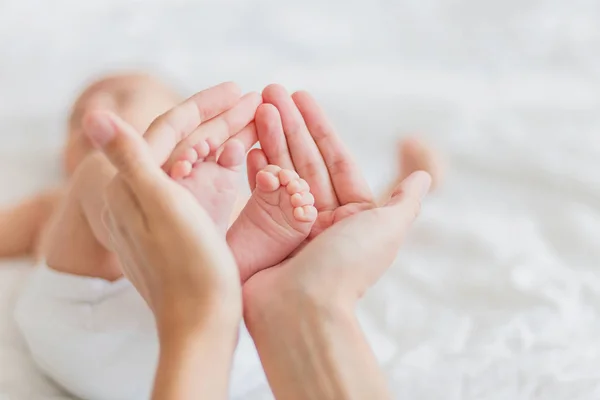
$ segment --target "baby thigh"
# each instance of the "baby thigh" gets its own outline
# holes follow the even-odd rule
[[[69,392],[78,397],[92,400],[149,399],[158,355],[158,343],[152,315],[143,300],[131,285],[124,279],[114,282],[59,273],[46,267],[38,267],[32,274],[18,301],[15,313],[16,320],[35,362],[42,371]]]

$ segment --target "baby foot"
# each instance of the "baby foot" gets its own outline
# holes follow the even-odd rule
[[[308,236],[317,216],[317,209],[313,206],[314,198],[310,192],[308,184],[293,171],[283,169],[274,165],[270,165],[259,171],[256,177],[256,187],[251,197],[237,219],[227,233],[227,241],[238,263],[242,280],[246,280],[258,271],[275,265],[283,260],[299,246]]]
[[[238,178],[238,173],[245,157],[245,150],[243,145],[240,141],[233,139],[224,144],[219,154],[207,157],[208,151],[197,146],[187,150],[185,158],[175,162],[169,173],[171,177],[189,190],[208,213],[221,231],[225,232],[228,226],[230,215],[237,198]]]

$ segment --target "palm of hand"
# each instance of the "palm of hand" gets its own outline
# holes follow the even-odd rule
[[[311,240],[336,223],[359,212],[373,207],[373,203],[349,203],[331,210],[319,211],[316,221],[307,240]]]

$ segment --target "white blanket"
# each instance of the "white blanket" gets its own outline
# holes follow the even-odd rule
[[[193,1],[77,1],[5,0],[0,3],[0,184],[0,202],[9,203],[58,179],[58,153],[64,129],[61,120],[82,82],[93,74],[121,67],[142,68],[167,75],[188,93],[219,81],[235,79],[247,90],[257,90],[273,81],[315,92],[377,189],[393,175],[393,142],[405,132],[419,132],[446,154],[451,168],[445,188],[425,203],[423,214],[394,266],[361,304],[362,323],[384,367],[398,399],[600,399],[600,279],[597,266],[600,259],[600,52],[600,3],[593,0],[575,0],[567,2],[455,0],[357,1]],[[35,371],[9,317],[13,298],[28,268],[24,263],[5,262],[0,265],[0,398],[31,399],[61,398],[60,392]],[[271,398],[264,385],[248,394],[247,399]]]

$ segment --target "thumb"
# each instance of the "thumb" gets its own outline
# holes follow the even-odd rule
[[[391,265],[399,250],[410,227],[420,213],[421,201],[427,193],[431,184],[431,177],[427,172],[419,171],[412,174],[397,185],[389,202],[372,215],[376,216],[370,225],[379,227],[373,233],[362,237],[361,241],[363,245],[376,251],[375,255],[370,255],[369,262],[365,265],[372,265],[373,260],[380,260],[376,265],[380,268],[366,268],[367,278],[362,281],[371,284],[378,280],[383,270]],[[358,295],[361,296],[368,287],[359,285]]]
[[[399,223],[396,225],[398,229],[405,230],[408,226],[412,224],[419,214],[421,207],[421,202],[429,191],[432,180],[431,176],[426,172],[422,171],[418,171],[413,173],[399,183],[392,193],[391,199],[385,204],[384,208],[394,215],[390,216]]]
[[[93,111],[85,117],[83,123],[84,130],[91,141],[108,159],[126,181],[135,185],[155,179],[158,173],[162,175],[162,171],[156,163],[148,145],[141,135],[131,126],[116,115],[108,111]]]

